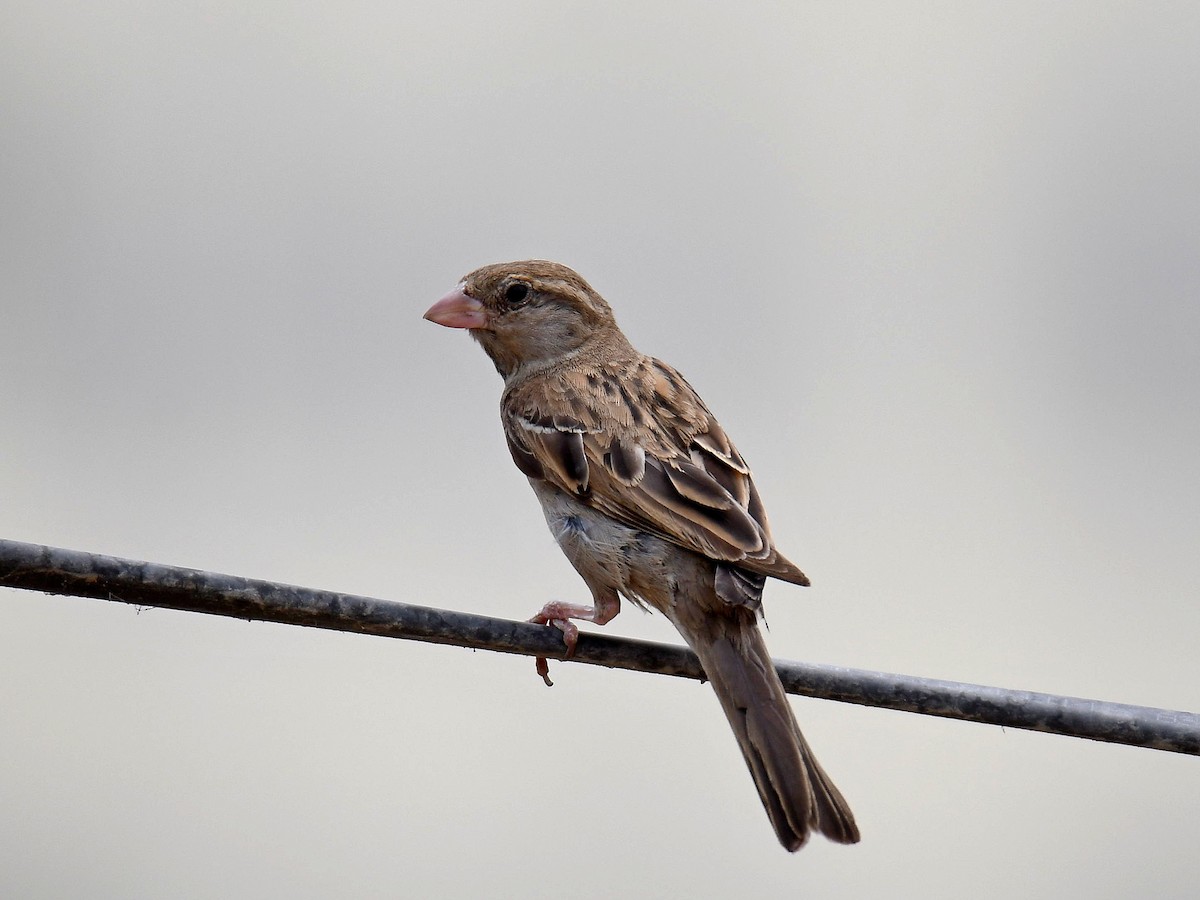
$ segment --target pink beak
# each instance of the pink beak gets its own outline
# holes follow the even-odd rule
[[[460,285],[438,301],[424,313],[424,318],[446,327],[471,329],[484,327],[487,323],[484,306],[477,300],[467,295]]]

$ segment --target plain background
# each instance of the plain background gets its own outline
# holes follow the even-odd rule
[[[501,382],[468,336],[421,321],[423,311],[473,267],[533,255],[571,264],[610,300],[634,344],[683,370],[753,464],[780,547],[813,577],[814,587],[768,586],[769,643],[777,656],[1166,707],[1200,709],[1200,8],[1194,3],[338,3],[75,3],[4,2],[0,49],[0,536],[513,618],[530,616],[545,600],[586,598],[504,448],[496,411]],[[1200,770],[1194,758],[808,700],[793,701],[810,740],[857,812],[865,840],[851,849],[816,841],[794,858],[778,848],[713,696],[692,682],[561,665],[548,691],[527,659],[3,590],[0,600],[0,895],[27,898],[518,896],[1192,897],[1200,877]],[[667,623],[627,608],[609,632],[675,641]]]

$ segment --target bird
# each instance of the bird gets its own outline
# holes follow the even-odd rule
[[[618,326],[609,303],[571,268],[543,259],[487,265],[469,273],[423,317],[442,326],[464,329],[479,343],[504,381],[500,412],[507,446],[517,468],[528,478],[555,540],[591,591],[592,606],[551,600],[530,621],[559,628],[570,655],[579,636],[573,619],[603,625],[619,613],[622,598],[665,615],[696,654],[733,731],[777,838],[788,851],[797,851],[814,832],[846,845],[861,838],[849,805],[817,761],[800,730],[760,631],[761,598],[767,577],[807,586],[810,579],[775,548],[762,502],[746,462],[697,393],[674,368],[635,349]],[[547,661],[538,659],[537,670],[549,685]]]

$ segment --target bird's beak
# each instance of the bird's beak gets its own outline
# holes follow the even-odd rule
[[[466,294],[461,284],[427,310],[423,318],[447,327],[472,329],[482,327],[488,323],[483,304]]]

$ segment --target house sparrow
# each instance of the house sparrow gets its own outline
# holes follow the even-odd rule
[[[500,410],[507,443],[516,466],[528,477],[556,541],[592,591],[594,607],[551,601],[531,620],[560,627],[569,650],[578,636],[572,618],[604,625],[619,613],[620,597],[664,613],[696,653],[730,723],[777,836],[788,851],[798,850],[814,830],[839,843],[857,843],[860,834],[846,801],[817,762],[800,731],[757,624],[766,576],[807,586],[808,578],[774,548],[763,506],[746,463],[694,390],[675,369],[634,349],[618,327],[608,303],[571,269],[548,261],[535,260],[487,266],[474,271],[427,311],[424,318],[448,327],[469,329],[505,380]],[[546,678],[546,661],[538,660],[539,672]]]

